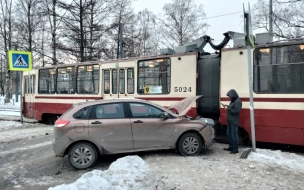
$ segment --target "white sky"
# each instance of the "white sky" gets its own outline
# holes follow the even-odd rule
[[[249,1],[251,10],[253,6],[258,0],[253,0],[247,1],[243,0],[194,0],[196,4],[203,4],[205,13],[207,18],[206,21],[209,26],[207,33],[210,37],[214,39],[214,44],[219,44],[224,38],[223,33],[230,31],[239,32],[243,33],[244,24],[242,19],[243,13],[243,4],[245,4],[245,9],[248,10],[248,3]],[[170,0],[134,0],[133,5],[135,12],[141,11],[146,8],[156,14],[161,12],[163,5],[172,1]],[[233,14],[230,13],[242,12],[241,13]],[[213,49],[209,48],[207,50],[211,51]],[[225,15],[229,13],[231,15]],[[208,18],[210,17],[216,17],[214,18]],[[226,16],[219,16],[224,15]]]

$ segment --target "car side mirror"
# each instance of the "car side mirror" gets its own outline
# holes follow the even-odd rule
[[[166,112],[162,112],[161,117],[162,118],[165,120],[169,118],[169,114]]]

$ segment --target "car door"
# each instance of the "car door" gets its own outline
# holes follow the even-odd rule
[[[99,142],[102,147],[107,151],[111,152],[111,153],[124,151],[133,150],[133,142],[131,126],[130,119],[125,117],[125,111],[123,103],[109,103],[105,104],[100,104],[95,106],[92,112],[91,116],[89,120],[89,135]],[[99,109],[103,109],[103,113],[100,113]]]
[[[134,143],[134,150],[143,149],[159,149],[172,147],[174,144],[173,140],[174,134],[174,119],[168,119],[164,120],[160,115],[164,112],[163,110],[148,104],[135,102],[133,103],[129,103],[129,107],[132,115],[130,121],[131,119],[132,128]]]

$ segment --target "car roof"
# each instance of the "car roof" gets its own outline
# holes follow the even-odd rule
[[[76,103],[75,102],[74,106],[88,106],[98,104],[114,103],[121,102],[141,102],[150,104],[152,103],[145,100],[132,98],[116,98],[114,99],[98,100],[88,101]]]

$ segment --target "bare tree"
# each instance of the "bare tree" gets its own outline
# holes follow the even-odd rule
[[[168,47],[181,46],[189,42],[198,38],[204,34],[205,30],[208,25],[204,22],[205,14],[203,9],[203,5],[196,5],[193,0],[171,0],[171,3],[165,4],[163,8],[163,16],[159,20],[158,24],[159,32],[162,36],[162,41],[161,41],[164,45]]]
[[[5,103],[7,103],[9,102],[11,97],[10,88],[10,71],[8,68],[8,50],[10,50],[12,45],[12,13],[13,1],[11,0],[1,0],[0,3],[0,9],[1,13],[0,18],[0,32],[2,39],[3,37],[5,57],[6,73],[5,86],[6,88],[5,93],[6,97],[5,99]]]
[[[41,20],[39,19],[41,15],[37,14],[37,11],[39,0],[19,0],[15,9],[15,13],[19,13],[15,15],[14,16],[15,23],[14,28],[18,33],[18,37],[16,34],[16,39],[14,42],[14,46],[16,46],[23,50],[32,51],[35,49],[36,43],[34,37],[35,33],[41,28],[39,28]]]
[[[299,38],[304,36],[304,11],[303,13],[304,5],[304,1],[297,0],[281,1],[277,0],[273,2],[273,36],[277,38],[289,39],[292,38]],[[252,12],[252,22],[254,29],[263,29],[269,32],[269,1],[259,0],[254,6]]]
[[[58,1],[56,0],[45,0],[41,2],[43,8],[39,11],[41,11],[41,15],[43,15],[47,17],[46,20],[49,20],[48,25],[46,25],[46,22],[43,22],[43,28],[42,39],[46,39],[44,37],[44,31],[46,31],[46,35],[51,34],[51,50],[52,54],[51,58],[52,62],[52,65],[56,65],[57,63],[57,48],[56,44],[57,26],[57,16],[56,9]],[[43,66],[45,65],[44,61],[45,61],[44,57],[46,57],[44,46],[44,42],[45,43],[43,40],[42,47],[42,53],[41,53],[43,57]]]
[[[139,12],[136,17],[137,23],[136,27],[135,27],[138,32],[138,35],[136,41],[140,42],[138,44],[137,42],[137,47],[135,48],[140,56],[144,56],[155,53],[157,46],[155,46],[153,39],[153,35],[156,29],[155,27],[156,23],[156,15],[147,9],[144,10]]]
[[[100,58],[101,51],[99,47],[104,43],[102,38],[105,34],[112,26],[108,22],[107,16],[109,15],[112,10],[109,1],[105,0],[73,0],[70,4],[59,2],[58,5],[63,11],[68,13],[65,15],[61,15],[61,19],[63,23],[63,27],[59,28],[62,32],[61,33],[62,40],[58,44],[58,48],[62,51],[75,57],[79,61],[95,60]]]
[[[2,97],[5,93],[4,94],[5,90],[5,84],[4,86],[5,82],[5,77],[6,69],[5,65],[7,65],[6,60],[6,58],[5,60],[1,54],[0,56],[0,95],[2,95]]]
[[[131,0],[114,0],[112,6],[116,8],[112,10],[114,11],[112,13],[114,19],[112,21],[112,25],[117,27],[113,28],[112,33],[111,40],[114,41],[114,42],[110,48],[112,52],[113,55],[115,51],[116,53],[116,58],[120,58],[119,54],[121,50],[120,51],[119,38],[120,33],[119,26],[121,24],[123,24],[123,34],[125,35],[129,35],[131,34],[127,34],[131,31],[130,27],[131,27],[131,29],[135,22],[134,19],[134,12],[131,6]]]

